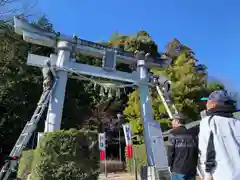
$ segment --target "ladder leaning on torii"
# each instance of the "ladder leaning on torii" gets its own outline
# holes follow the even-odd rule
[[[5,162],[5,163],[0,172],[0,180],[8,180],[13,172],[17,171],[17,169],[18,161],[21,155],[23,150],[27,145],[33,133],[36,131],[38,123],[49,101],[51,95],[55,87],[58,80],[55,76],[53,83],[54,84],[51,84],[50,88],[43,92],[43,93],[34,112],[34,113],[31,118],[26,124],[20,135],[17,140],[8,158]]]
[[[167,104],[171,105],[173,109],[177,112],[176,108],[171,102],[167,94],[170,87],[170,81],[163,76],[150,75],[148,71],[148,67],[166,67],[171,63],[171,59],[156,61],[147,54],[138,51],[136,54],[121,51],[117,48],[108,47],[103,45],[77,38],[73,38],[63,35],[46,32],[38,27],[18,18],[14,18],[14,22],[15,32],[23,36],[24,41],[31,43],[54,48],[58,51],[58,55],[53,54],[49,57],[40,56],[31,54],[28,55],[27,64],[32,66],[47,67],[46,62],[50,62],[51,66],[51,71],[54,76],[54,80],[51,86],[48,90],[44,91],[40,101],[30,121],[28,121],[9,156],[10,160],[6,162],[0,173],[0,180],[8,180],[12,172],[16,169],[18,161],[22,151],[27,144],[32,134],[36,129],[41,116],[48,103],[49,107],[46,121],[45,122],[45,132],[49,132],[59,130],[61,122],[63,104],[66,84],[68,77],[68,72],[75,74],[80,74],[116,80],[131,83],[139,87],[139,92],[144,130],[144,136],[147,155],[147,165],[145,168],[146,176],[141,179],[143,180],[147,179],[171,180],[171,174],[168,165],[160,123],[154,121],[149,91],[149,86],[156,87],[159,95],[170,117],[172,116]],[[93,66],[77,63],[72,59],[70,55],[72,51],[96,57],[104,58],[102,67]],[[137,64],[137,71],[130,73],[123,72],[115,70],[117,61],[122,63],[131,64]],[[47,121],[54,125],[48,126]]]

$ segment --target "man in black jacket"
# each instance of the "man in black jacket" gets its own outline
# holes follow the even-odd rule
[[[197,132],[195,133],[191,132],[185,128],[185,126],[181,125],[184,123],[185,117],[179,114],[173,116],[172,125],[173,129],[170,134],[169,136],[168,143],[168,160],[169,166],[172,172],[172,180],[195,180],[196,174],[196,169],[198,161],[198,149],[197,136]]]

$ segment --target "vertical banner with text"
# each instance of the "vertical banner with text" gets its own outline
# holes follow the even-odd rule
[[[127,158],[131,159],[129,158],[133,158],[133,151],[132,140],[132,136],[131,131],[130,124],[126,123],[127,124],[123,124],[124,136],[125,136],[126,148],[127,154],[126,152]]]
[[[106,157],[106,142],[104,141],[106,141],[105,137],[105,133],[99,133],[99,137],[98,135],[99,141],[99,147],[100,157],[100,161],[104,161]]]

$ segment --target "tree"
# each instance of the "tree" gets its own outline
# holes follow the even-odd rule
[[[2,164],[3,160],[9,153],[21,132],[25,124],[30,118],[36,107],[38,101],[40,97],[42,90],[42,78],[41,74],[40,69],[36,68],[32,68],[27,66],[25,61],[29,52],[46,56],[48,56],[52,53],[52,49],[44,47],[29,44],[21,39],[23,38],[14,33],[12,26],[4,21],[1,21],[0,48],[0,65],[1,63],[0,72],[1,85],[0,88],[0,102],[1,106],[0,115],[0,142],[1,140],[0,148],[1,152],[0,159],[0,164]]]
[[[53,49],[27,43],[19,36],[14,33],[12,26],[1,21],[0,38],[0,137],[0,165],[3,161],[4,157],[8,155],[18,137],[26,122],[30,119],[42,92],[42,76],[39,68],[27,67],[26,62],[28,52],[39,55],[48,56],[53,53]],[[125,88],[121,93],[121,98],[104,98],[99,95],[100,87],[94,88],[94,81],[99,81],[99,78],[92,78],[91,83],[87,81],[77,81],[73,79],[69,79],[67,84],[62,124],[62,129],[79,128],[90,128],[94,130],[102,125],[111,123],[119,128],[118,122],[114,120],[110,122],[106,121],[106,117],[113,119],[116,113],[124,110],[127,120],[131,122],[135,133],[140,135],[143,131],[141,122],[140,113],[138,92],[131,87]],[[198,64],[191,49],[184,45],[180,44],[180,49],[170,44],[167,52],[165,53],[173,58],[172,65],[166,69],[151,69],[153,73],[167,75],[173,82],[173,86],[171,92],[173,99],[180,111],[184,111],[192,118],[196,117],[201,107],[194,104],[200,96],[204,96],[209,93],[211,84],[207,84],[205,76],[206,66]],[[156,44],[148,33],[143,30],[131,36],[115,33],[108,42],[103,42],[103,44],[117,47],[132,52],[136,50],[141,50],[147,53],[150,52],[155,59],[161,60],[163,53],[159,53]],[[156,92],[153,88],[151,91],[155,119],[160,122],[164,128],[168,127],[169,120],[163,117],[166,113],[164,107],[157,97]],[[76,53],[76,60],[82,63],[101,66],[101,60],[91,57],[87,57]],[[39,20],[32,22],[48,31],[55,32],[53,26],[44,15]],[[117,64],[117,69],[126,72],[130,72],[137,67],[121,64]],[[42,131],[44,124],[42,120],[38,131]],[[93,122],[93,116],[98,120]],[[177,39],[173,43],[179,43]]]
[[[176,106],[177,110],[187,116],[189,121],[197,120],[200,112],[203,108],[200,102],[200,98],[209,94],[213,89],[218,89],[223,87],[218,84],[209,84],[206,80],[206,72],[207,70],[205,66],[201,64],[197,64],[197,60],[194,55],[193,51],[185,45],[181,44],[180,41],[175,38],[166,46],[166,54],[172,58],[172,64],[168,68],[164,69],[152,68],[151,70],[154,74],[163,75],[167,76],[172,82],[172,87],[169,93],[172,100]],[[129,121],[130,121],[133,128],[133,132],[136,134],[141,134],[143,129],[142,128],[142,121],[140,115],[140,110],[138,92],[134,91],[129,97],[128,106],[125,108],[124,113]],[[163,130],[166,129],[169,124],[169,119],[162,117],[166,117],[166,111],[162,103],[157,96],[156,92],[153,88],[151,91],[152,97],[153,111],[155,120],[160,122]]]
[[[11,25],[7,24],[2,21],[0,39],[0,83],[0,127],[0,166],[4,159],[9,153],[21,132],[25,124],[31,117],[36,107],[42,92],[42,77],[40,69],[27,66],[26,61],[28,52],[39,55],[48,56],[53,53],[53,49],[27,43],[19,36],[15,34]],[[77,81],[69,78],[67,85],[66,100],[63,116],[63,128],[68,129],[74,127],[81,127],[83,119],[91,113],[97,103],[96,96],[97,92],[89,88],[89,83]],[[34,23],[48,31],[53,31],[51,24],[44,16]],[[44,121],[40,121],[40,125],[38,131],[42,131],[44,126]]]
[[[0,80],[0,143],[0,165],[2,164],[4,159],[9,153],[21,132],[25,124],[31,117],[35,109],[42,92],[42,76],[39,68],[30,67],[26,65],[26,61],[28,52],[39,55],[48,56],[53,53],[53,49],[27,43],[19,36],[15,34],[11,25],[1,21],[0,52]],[[97,106],[106,101],[99,96],[99,87],[95,90],[92,83],[85,81],[77,81],[73,79],[68,79],[65,102],[63,113],[62,126],[63,129],[80,128],[91,125],[91,128],[96,129],[99,123],[91,124],[91,122],[87,122],[89,118]],[[49,22],[47,18],[43,16],[39,20],[32,22],[45,30],[53,32],[53,25]],[[77,53],[76,58],[78,62],[86,63],[94,65],[100,65],[99,59],[83,56]],[[44,121],[40,121],[38,131],[42,131],[44,126]],[[118,68],[128,70],[130,68],[118,65]]]
[[[36,11],[35,7],[37,3],[37,1],[35,0],[0,0],[0,20],[11,21],[12,21],[13,17],[16,16],[27,17],[31,15],[34,15],[35,11],[34,13],[35,9]]]

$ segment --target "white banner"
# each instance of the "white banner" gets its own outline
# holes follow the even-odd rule
[[[131,124],[127,123],[122,125],[123,127],[124,134],[126,143],[126,145],[132,145],[132,137],[131,132],[130,125]]]
[[[98,135],[99,141],[98,139],[99,143],[99,150],[105,151],[106,145],[106,144],[105,140],[106,142],[105,133],[99,133],[99,137]]]

